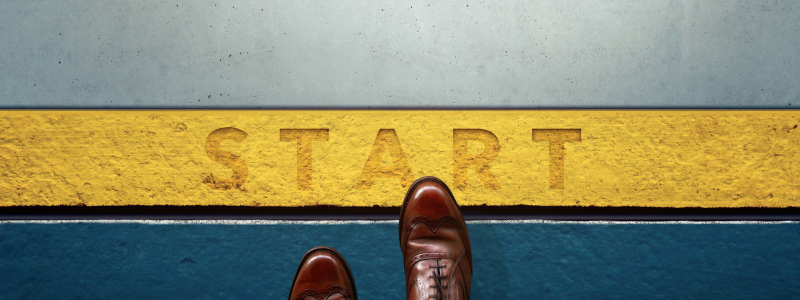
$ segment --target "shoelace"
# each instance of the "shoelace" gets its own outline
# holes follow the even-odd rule
[[[455,262],[452,270],[449,275],[445,275],[442,273],[442,269],[447,267],[446,265],[442,265],[440,260],[436,259],[436,265],[428,267],[432,269],[435,269],[433,273],[429,278],[434,278],[434,285],[429,287],[436,289],[436,293],[428,297],[438,300],[448,300],[450,294],[449,291],[450,286],[454,283],[455,276],[452,276],[466,252],[467,251],[463,251],[459,256]],[[443,285],[441,280],[448,278],[450,278],[447,283],[447,285]]]
[[[444,289],[450,286],[442,285],[442,280],[449,276],[442,274],[442,269],[447,267],[444,265],[440,265],[441,260],[435,260],[436,265],[428,267],[432,269],[435,269],[433,273],[429,278],[434,278],[434,285],[430,286],[430,288],[434,288],[436,292],[428,297],[438,300],[444,300],[444,296],[445,294]]]

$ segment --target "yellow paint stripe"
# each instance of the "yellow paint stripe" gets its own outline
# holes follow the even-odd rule
[[[322,205],[361,206],[399,206],[408,183],[426,174],[440,177],[452,187],[459,203],[467,205],[620,206],[671,207],[797,207],[800,196],[800,128],[800,111],[783,111],[4,111],[0,113],[0,206],[35,205],[240,205],[287,206]]]

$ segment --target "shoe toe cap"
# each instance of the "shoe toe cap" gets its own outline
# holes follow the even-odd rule
[[[456,216],[460,216],[457,205],[450,195],[449,191],[444,187],[435,182],[426,182],[419,185],[411,194],[408,201],[406,215],[414,216],[417,215],[424,215],[433,218],[446,215]]]
[[[298,269],[292,289],[290,299],[295,299],[299,297],[302,299],[308,296],[318,299],[325,299],[335,293],[340,293],[348,299],[353,299],[354,292],[350,274],[344,261],[338,257],[338,253],[327,247],[319,247],[309,251]]]

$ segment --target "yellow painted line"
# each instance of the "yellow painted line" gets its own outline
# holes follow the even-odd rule
[[[316,111],[169,111],[0,111],[0,206],[37,205],[204,205],[291,206],[320,205],[363,206],[398,206],[408,185],[419,177],[433,174],[449,184],[461,205],[619,206],[676,207],[800,207],[800,111]]]

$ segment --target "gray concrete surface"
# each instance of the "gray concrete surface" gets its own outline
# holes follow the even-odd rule
[[[482,108],[792,108],[800,105],[800,1],[759,1],[645,0],[535,1],[513,0],[483,1],[464,0],[358,1],[349,0],[179,1],[128,0],[2,1],[0,12],[0,108]]]

